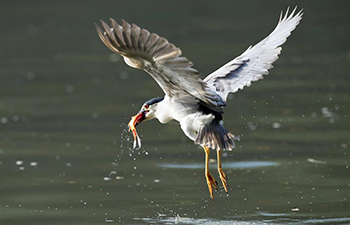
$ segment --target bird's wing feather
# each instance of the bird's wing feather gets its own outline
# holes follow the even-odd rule
[[[281,45],[285,42],[287,38],[299,23],[302,17],[302,10],[295,15],[296,7],[288,17],[288,8],[284,17],[282,17],[283,11],[281,14],[279,22],[271,34],[254,46],[250,46],[246,51],[236,58],[215,71],[204,79],[208,86],[212,88],[225,102],[229,93],[233,93],[247,86],[250,86],[252,81],[255,81],[263,78],[263,75],[268,75],[268,69],[273,68],[272,63],[277,60],[281,50]]]
[[[195,101],[200,100],[210,106],[215,108],[224,104],[219,96],[209,88],[200,78],[200,74],[196,69],[192,68],[193,64],[186,58],[181,56],[181,50],[170,43],[166,39],[139,27],[134,24],[131,25],[122,19],[122,25],[120,25],[114,20],[110,18],[111,27],[101,20],[102,28],[95,24],[98,35],[105,45],[113,51],[123,56],[126,63],[132,67],[142,69],[151,75],[169,97],[176,98],[179,102],[182,98],[185,102],[191,99]]]

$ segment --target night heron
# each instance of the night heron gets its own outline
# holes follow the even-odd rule
[[[272,63],[277,60],[281,50],[281,46],[299,23],[302,17],[302,10],[295,14],[296,7],[291,14],[281,12],[278,24],[271,34],[254,46],[250,46],[245,52],[209,75],[202,80],[198,71],[192,68],[193,64],[186,58],[181,56],[181,50],[170,43],[166,39],[139,27],[135,23],[131,25],[123,20],[120,26],[115,20],[110,19],[110,26],[101,20],[101,27],[95,24],[99,37],[108,48],[122,56],[127,65],[135,68],[142,69],[149,73],[164,91],[165,96],[160,98],[154,98],[145,102],[138,113],[129,121],[129,128],[132,132],[134,137],[134,148],[142,143],[136,131],[136,126],[144,121],[156,118],[163,124],[173,120],[178,121],[185,135],[203,148],[205,152],[205,176],[211,198],[213,198],[213,188],[217,189],[217,183],[209,171],[209,148],[217,151],[217,164],[218,172],[224,188],[228,192],[227,178],[221,167],[221,151],[226,150],[232,150],[235,146],[234,140],[239,139],[225,129],[222,122],[223,108],[226,104],[228,94],[232,93],[251,85],[251,81],[256,81],[263,78],[272,67]]]

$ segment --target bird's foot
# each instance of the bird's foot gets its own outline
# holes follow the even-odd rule
[[[218,168],[219,175],[223,185],[226,193],[228,193],[228,185],[227,178],[225,174],[221,168]]]
[[[217,188],[217,183],[213,177],[210,173],[207,173],[205,174],[208,187],[211,198],[214,199],[213,194],[213,188],[214,186],[215,190],[219,190]]]

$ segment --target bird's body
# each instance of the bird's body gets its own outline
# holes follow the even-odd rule
[[[198,111],[191,105],[187,105],[179,102],[174,99],[167,96],[165,96],[163,101],[159,102],[157,106],[157,110],[155,114],[155,116],[159,121],[160,122],[164,124],[170,122],[171,120],[175,120],[181,123],[181,121],[190,115],[192,115],[198,113]]]
[[[181,56],[181,50],[170,43],[166,39],[139,27],[133,24],[129,24],[123,20],[121,26],[111,18],[111,27],[101,20],[103,30],[96,25],[97,33],[106,46],[123,57],[127,65],[135,68],[142,69],[151,75],[163,90],[165,94],[164,98],[155,98],[145,102],[138,114],[129,122],[129,127],[132,131],[135,139],[134,146],[141,143],[136,131],[136,125],[144,121],[156,118],[162,123],[167,123],[173,120],[178,121],[185,135],[203,148],[205,152],[205,175],[211,197],[213,198],[213,187],[217,190],[217,184],[208,170],[209,156],[209,148],[215,149],[217,153],[219,175],[226,192],[228,191],[227,179],[221,167],[221,150],[232,150],[235,146],[234,140],[238,138],[227,131],[222,125],[223,111],[229,93],[233,93],[249,85],[254,81],[261,79],[266,75],[281,51],[281,46],[301,20],[302,12],[295,14],[295,10],[288,16],[288,10],[283,18],[281,14],[279,23],[271,34],[254,46],[249,47],[245,52],[209,75],[202,81],[200,74],[196,69],[192,68],[193,64],[186,58]]]
[[[192,104],[188,104],[179,102],[174,99],[165,96],[163,100],[157,104],[156,109],[155,116],[159,121],[160,123],[165,124],[173,120],[178,121],[183,131],[187,137],[194,141],[196,138],[199,131],[204,125],[209,123],[216,118],[212,113],[206,114],[199,110],[198,111],[199,106],[195,106]]]

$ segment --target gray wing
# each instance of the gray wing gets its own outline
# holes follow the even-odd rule
[[[215,108],[224,104],[219,96],[209,88],[207,87],[206,83],[201,80],[199,72],[192,67],[193,65],[186,57],[180,57],[182,51],[166,40],[166,39],[139,27],[134,24],[131,25],[122,19],[122,25],[120,25],[114,20],[110,18],[111,28],[103,21],[101,21],[102,28],[95,24],[97,32],[100,38],[107,47],[113,51],[123,56],[125,62],[132,67],[142,69],[149,73],[169,97],[175,98],[179,101],[183,100],[188,103],[200,100],[210,106]]]
[[[280,46],[285,42],[287,38],[299,23],[302,17],[302,10],[295,15],[296,7],[288,17],[288,8],[286,13],[283,18],[283,12],[281,12],[279,22],[271,34],[254,46],[250,46],[245,52],[233,60],[229,62],[211,74],[207,76],[204,80],[210,88],[211,87],[226,103],[226,99],[229,93],[233,93],[246,86],[250,86],[252,81],[255,81],[263,78],[263,75],[268,75],[268,69],[273,68],[272,63],[276,61],[282,49]]]

